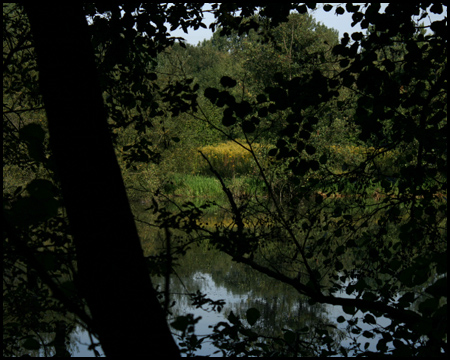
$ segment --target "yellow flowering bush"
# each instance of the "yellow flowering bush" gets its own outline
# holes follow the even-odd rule
[[[216,171],[218,171],[221,176],[228,177],[232,177],[251,174],[257,170],[250,152],[233,141],[227,141],[216,145],[203,146],[198,149],[200,151],[206,156]],[[197,174],[210,175],[211,173],[208,165],[198,151],[192,163],[193,166],[192,173]],[[253,148],[257,151],[261,150],[262,146],[258,144],[252,144]]]

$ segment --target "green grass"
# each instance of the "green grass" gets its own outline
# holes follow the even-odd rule
[[[225,193],[219,180],[211,176],[180,174],[173,174],[170,181],[164,186],[164,190],[167,195],[171,195],[185,197],[210,198],[218,200],[225,197]],[[232,193],[237,196],[240,196],[257,192],[261,194],[264,187],[261,182],[247,176],[242,176],[240,177],[224,179],[225,184]]]
[[[171,181],[164,188],[168,195],[172,195],[188,197],[220,197],[223,193],[222,187],[219,181],[212,177],[197,175],[173,174]]]

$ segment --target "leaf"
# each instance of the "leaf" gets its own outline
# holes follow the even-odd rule
[[[341,15],[345,13],[344,7],[343,9],[340,5],[337,9],[336,7],[336,11],[335,11],[337,15]]]
[[[345,68],[349,65],[350,61],[349,59],[342,59],[340,62],[340,66],[341,68]]]
[[[190,322],[187,316],[178,316],[170,325],[175,329],[180,331],[185,332]]]
[[[19,130],[19,138],[22,140],[29,142],[43,142],[45,137],[45,132],[41,125],[35,124],[36,123],[32,123],[26,125]]]
[[[255,125],[250,121],[246,120],[242,122],[242,129],[244,133],[253,133],[256,129]]]
[[[437,298],[429,298],[419,304],[418,310],[424,315],[427,315],[432,313],[438,309],[439,307],[439,299]]]
[[[327,12],[331,11],[333,7],[333,6],[329,4],[325,4],[323,7],[323,10]]]
[[[425,293],[426,292],[436,298],[440,298],[442,296],[446,296],[448,289],[448,285],[447,278],[445,277],[435,281],[432,285],[425,289]]]
[[[320,166],[318,161],[314,160],[312,160],[309,162],[309,166],[312,171],[315,171],[319,170]]]
[[[363,321],[366,323],[371,324],[376,324],[376,320],[374,316],[370,314],[366,314]]]
[[[36,254],[36,258],[43,266],[47,271],[53,271],[57,270],[58,266],[58,259],[56,255],[56,254],[48,252],[40,252]]]
[[[31,338],[27,338],[22,345],[25,349],[30,350],[39,350],[40,346],[39,340],[38,342],[35,338],[29,337]]]
[[[19,130],[19,138],[26,142],[29,154],[32,159],[38,162],[44,160],[44,147],[45,131],[41,126],[37,124],[32,123],[25,126]]]
[[[204,96],[210,100],[211,102],[215,102],[215,100],[219,97],[219,93],[218,89],[213,88],[209,87],[204,90]]]
[[[246,316],[247,320],[251,327],[252,326],[253,326],[260,317],[261,315],[259,310],[255,308],[251,308],[246,311]]]
[[[351,37],[354,41],[358,41],[362,39],[364,36],[362,32],[354,32],[356,33],[352,33]]]
[[[310,155],[311,155],[315,154],[316,150],[314,146],[313,148],[313,146],[308,144],[307,146],[306,144],[305,151]]]
[[[284,333],[284,340],[289,344],[293,344],[295,342],[296,338],[295,332],[288,330]]]
[[[228,76],[223,76],[220,81],[221,85],[225,87],[232,87],[236,86],[237,83],[236,80],[235,80]]]
[[[51,181],[43,179],[34,179],[36,180],[33,180],[27,185],[26,189],[30,195],[30,196],[43,200],[54,198],[54,197],[56,193],[56,188]]]
[[[351,315],[354,315],[356,312],[356,310],[354,306],[344,305],[342,306],[344,313]]]
[[[342,315],[338,317],[337,320],[338,323],[342,323],[345,322],[345,319]]]
[[[430,11],[433,13],[437,14],[441,14],[443,11],[443,9],[442,4],[436,3],[435,3],[431,6]]]
[[[236,122],[236,118],[234,116],[230,115],[229,116],[225,115],[224,116],[222,120],[222,123],[223,125],[228,127],[234,125]]]
[[[239,323],[239,319],[233,312],[232,310],[230,313],[230,314],[227,319],[233,324],[235,325]]]
[[[25,197],[20,199],[13,203],[11,210],[11,212],[17,222],[25,226],[26,226],[43,222],[57,215],[59,204],[58,200],[52,198],[44,199],[40,199],[33,197]]]
[[[319,161],[319,163],[323,165],[326,164],[328,159],[326,154],[322,154],[324,155],[320,156]]]
[[[263,103],[267,101],[267,99],[265,95],[264,94],[260,94],[258,95],[257,95],[256,99],[258,103]]]

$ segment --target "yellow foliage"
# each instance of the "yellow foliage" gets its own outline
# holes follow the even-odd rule
[[[223,176],[228,177],[233,177],[237,175],[244,175],[252,173],[256,170],[251,153],[233,141],[228,141],[215,145],[204,146],[198,149],[200,151],[206,156],[216,171]],[[193,173],[204,174],[210,174],[209,167],[205,160],[198,153],[193,162]],[[261,146],[262,145],[256,144],[252,145],[255,150],[260,150]]]

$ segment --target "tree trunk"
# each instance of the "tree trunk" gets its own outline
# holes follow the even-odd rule
[[[158,355],[179,356],[179,350],[171,334],[163,311],[158,301],[149,276],[136,228],[107,126],[107,116],[103,104],[88,27],[81,3],[30,3],[25,6],[30,22],[37,55],[40,84],[48,120],[51,145],[77,253],[78,274],[82,284],[81,293],[86,300],[92,316],[95,329],[106,356]]]

